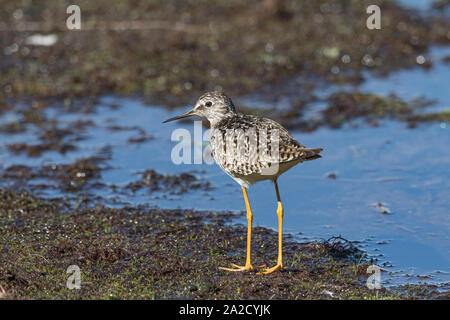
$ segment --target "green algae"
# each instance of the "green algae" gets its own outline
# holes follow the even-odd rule
[[[371,261],[365,261],[345,239],[337,238],[322,242],[299,243],[284,239],[284,270],[265,276],[259,275],[255,272],[231,273],[219,270],[218,266],[225,266],[245,260],[245,227],[229,225],[236,215],[225,212],[212,213],[189,210],[165,210],[156,208],[138,207],[112,208],[101,205],[74,207],[63,199],[42,199],[23,192],[0,190],[0,230],[2,237],[0,244],[0,284],[4,291],[2,298],[27,299],[169,299],[178,298],[201,299],[398,299],[402,298],[423,299],[448,296],[448,292],[432,286],[423,285],[419,288],[413,285],[407,288],[370,290],[365,285],[367,267]],[[276,256],[276,232],[257,226],[254,230],[252,257],[254,265],[272,265]],[[81,272],[81,288],[69,290],[66,285],[69,275],[66,269],[71,265],[77,265]]]
[[[10,49],[1,67],[3,85],[0,94],[5,97],[61,97],[70,99],[74,97],[93,97],[105,93],[129,94],[138,93],[149,101],[163,100],[169,104],[188,103],[201,92],[221,87],[233,96],[249,93],[268,84],[275,84],[292,75],[301,74],[318,77],[328,82],[351,83],[363,80],[362,72],[367,70],[376,74],[385,75],[394,71],[417,66],[416,57],[427,52],[430,46],[436,44],[449,44],[447,20],[437,17],[423,17],[410,10],[406,10],[390,1],[324,1],[226,1],[210,1],[207,6],[191,1],[133,1],[97,1],[78,1],[83,14],[82,31],[70,31],[65,28],[65,7],[52,0],[24,6],[17,2],[1,1],[2,11],[0,17],[4,24],[0,41],[4,48],[17,47],[17,51]],[[367,29],[365,23],[367,16],[366,9],[369,4],[379,4],[382,9],[382,28],[376,31]],[[37,32],[54,33],[59,39],[52,47],[27,45],[27,37]],[[21,31],[20,22],[38,21],[36,31]],[[20,20],[13,18],[13,12],[21,11]],[[126,22],[121,28],[116,28],[119,21]],[[428,61],[420,66],[426,68],[431,67]]]

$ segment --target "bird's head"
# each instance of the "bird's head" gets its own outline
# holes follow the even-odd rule
[[[215,91],[203,94],[196,102],[194,108],[178,116],[166,120],[162,123],[164,123],[192,116],[198,116],[202,118],[207,119],[211,124],[211,126],[218,122],[226,117],[232,116],[236,114],[236,110],[232,101],[225,93]]]

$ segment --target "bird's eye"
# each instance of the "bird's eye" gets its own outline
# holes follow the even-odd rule
[[[211,101],[207,101],[205,104],[206,107],[211,107],[212,106],[212,102]]]

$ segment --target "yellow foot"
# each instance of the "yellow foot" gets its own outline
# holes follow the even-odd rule
[[[267,267],[264,271],[257,273],[260,274],[270,274],[277,270],[278,270],[282,269],[282,265],[281,264],[277,264],[277,265],[271,268],[267,269]]]
[[[234,268],[219,267],[219,269],[227,271],[233,271],[233,272],[237,271],[241,271],[252,270],[253,269],[252,265],[250,265],[240,266],[235,264],[231,264],[231,266]]]

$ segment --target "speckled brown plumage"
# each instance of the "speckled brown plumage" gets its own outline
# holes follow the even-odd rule
[[[247,187],[260,180],[276,180],[281,174],[300,162],[319,158],[322,148],[306,148],[292,137],[286,129],[272,119],[238,113],[231,99],[222,92],[210,92],[201,96],[197,101],[193,109],[177,117],[165,121],[170,121],[194,115],[207,119],[211,125],[210,146],[212,155],[216,162],[223,170],[240,184]]]
[[[273,120],[256,116],[240,114],[236,113],[235,115],[225,118],[218,122],[211,128],[210,145],[212,154],[217,164],[228,174],[234,178],[249,180],[245,185],[251,185],[254,181],[269,179],[274,180],[286,170],[282,169],[292,166],[282,166],[290,163],[293,165],[304,161],[316,159],[320,157],[321,148],[310,149],[306,148],[292,137],[286,129]],[[276,162],[280,167],[278,172],[268,177],[255,177],[255,175],[261,175],[264,168],[270,168]],[[270,155],[271,149],[271,145],[278,145],[278,154],[274,153]],[[242,148],[244,154],[239,155],[239,148],[238,143],[242,143]],[[265,141],[261,142],[261,136],[266,136]],[[266,148],[266,152],[262,152],[259,147]]]
[[[194,108],[178,116],[169,119],[163,122],[171,121],[195,115],[208,120],[211,125],[210,144],[211,152],[217,164],[231,177],[241,185],[247,212],[248,227],[247,232],[247,252],[246,261],[244,266],[232,264],[232,268],[220,267],[220,269],[228,271],[246,271],[254,269],[251,263],[251,235],[253,216],[249,202],[246,188],[261,180],[273,180],[277,198],[278,234],[278,253],[277,264],[273,267],[264,269],[260,274],[269,274],[282,268],[282,225],[284,212],[277,181],[278,177],[293,166],[301,162],[318,158],[322,148],[306,148],[292,137],[286,129],[273,120],[251,115],[246,115],[238,113],[231,99],[221,92],[210,92],[201,96],[197,101]]]

